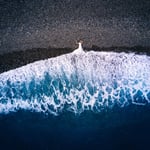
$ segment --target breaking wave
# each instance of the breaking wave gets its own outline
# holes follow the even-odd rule
[[[131,104],[142,105],[148,105],[150,101],[150,57],[143,55],[138,55],[131,53],[99,52],[89,51],[91,52],[85,52],[78,54],[72,53],[63,55],[58,57],[45,60],[38,61],[16,69],[0,74],[0,113],[8,113],[13,111],[17,111],[22,109],[39,112],[50,113],[56,115],[61,113],[64,111],[70,111],[76,113],[81,113],[86,110],[90,110],[95,112],[99,112],[106,108],[112,108],[117,105],[117,106],[122,107],[127,106]]]

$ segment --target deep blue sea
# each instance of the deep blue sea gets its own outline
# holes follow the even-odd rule
[[[150,108],[148,107],[131,106],[125,109],[117,109],[103,112],[99,114],[94,113],[90,112],[86,112],[78,116],[71,113],[65,113],[58,116],[46,115],[39,113],[33,113],[25,111],[19,111],[16,113],[11,113],[8,115],[0,115],[0,149],[30,149],[53,150],[58,150],[62,149],[67,150],[71,149],[75,150],[77,149],[98,150],[102,149],[106,150],[127,149],[134,149],[136,150],[149,149],[150,122]]]
[[[150,57],[145,55],[140,55],[133,53],[98,52],[97,52],[92,51],[88,52],[75,52],[52,58],[35,62],[19,68],[5,72],[0,75],[0,149],[5,150],[9,149],[18,150],[27,149],[54,150],[81,150],[85,149],[90,150],[117,150],[127,149],[138,150],[149,149],[150,121]]]

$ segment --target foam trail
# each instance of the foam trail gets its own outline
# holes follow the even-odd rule
[[[47,112],[56,115],[64,111],[70,111],[76,113],[80,113],[86,110],[90,110],[94,111],[99,112],[103,109],[107,108],[111,108],[115,105],[122,107],[132,104],[143,105],[149,104],[150,100],[150,57],[143,55],[137,55],[133,53],[128,54],[124,53],[106,52],[97,52],[92,51],[84,53],[86,52],[78,54],[72,53],[64,55],[58,57],[45,60],[38,61],[16,69],[0,74],[0,113],[7,113],[21,109],[32,110],[30,111]]]

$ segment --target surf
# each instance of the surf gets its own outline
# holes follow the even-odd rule
[[[150,57],[145,55],[138,55],[134,53],[96,52],[94,51],[84,52],[80,53],[74,53],[74,52],[56,57],[38,61],[6,72],[0,74],[0,113],[6,113],[15,112],[19,110],[24,110],[38,112],[49,113],[54,115],[58,115],[67,111],[79,114],[85,111],[101,112],[107,108],[111,109],[115,106],[122,107],[122,108],[131,105],[149,105],[150,99]]]

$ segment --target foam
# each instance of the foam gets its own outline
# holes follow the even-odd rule
[[[56,115],[65,111],[70,111],[76,113],[81,113],[86,110],[90,110],[98,112],[106,108],[112,108],[116,105],[123,107],[127,106],[131,104],[140,105],[145,105],[149,104],[150,100],[150,57],[145,55],[138,55],[131,53],[99,52],[89,51],[91,52],[74,53],[66,54],[58,57],[45,60],[38,61],[16,69],[0,74],[0,113],[8,113],[12,111],[17,111],[21,109],[40,112],[49,113]]]

